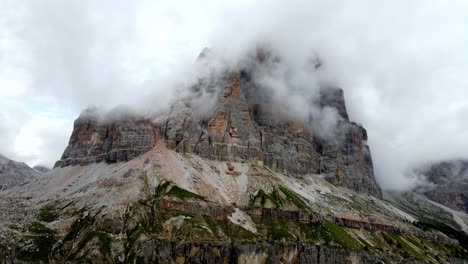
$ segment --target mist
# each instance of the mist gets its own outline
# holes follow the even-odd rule
[[[287,65],[266,73],[258,80],[280,98],[287,98],[288,113],[296,115],[314,113],[324,120],[322,131],[327,135],[335,125],[336,113],[323,112],[304,102],[317,95],[317,87],[324,84],[341,87],[344,91],[350,119],[361,124],[367,129],[377,180],[383,189],[404,190],[416,185],[419,179],[412,172],[415,167],[435,161],[453,159],[468,159],[468,125],[465,121],[468,116],[468,54],[467,48],[468,3],[464,1],[445,1],[427,0],[379,2],[364,0],[351,2],[343,0],[321,1],[237,1],[176,1],[156,3],[152,1],[66,1],[51,0],[36,2],[3,0],[0,9],[0,102],[3,108],[0,117],[0,153],[34,165],[38,163],[50,165],[59,158],[68,141],[74,119],[83,109],[93,106],[107,109],[126,104],[139,113],[156,113],[168,107],[173,100],[188,93],[186,89],[198,78],[210,72],[236,66],[241,63],[252,48],[260,44],[272,47]],[[196,67],[196,58],[206,46],[217,50],[217,62],[209,68]],[[307,61],[317,57],[323,62],[319,71],[309,75],[305,67]]]

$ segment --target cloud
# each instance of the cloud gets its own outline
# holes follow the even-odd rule
[[[468,79],[465,74],[468,70],[468,36],[465,32],[468,24],[468,4],[462,0],[445,1],[429,0],[375,2],[368,0],[348,1],[342,0],[320,1],[216,1],[212,0],[190,1],[61,1],[57,0],[37,1],[5,0],[0,13],[0,70],[0,84],[15,82],[27,88],[18,93],[7,90],[9,97],[2,95],[4,101],[20,101],[26,104],[34,98],[48,98],[56,107],[56,111],[76,114],[91,104],[108,108],[123,104],[129,104],[143,111],[154,111],[167,105],[168,101],[184,83],[190,82],[189,69],[199,52],[206,46],[217,48],[224,57],[224,63],[236,61],[257,43],[270,43],[287,57],[292,67],[302,67],[303,60],[318,54],[324,63],[319,81],[343,87],[350,117],[367,128],[378,182],[386,189],[405,189],[417,181],[407,175],[411,168],[426,162],[454,158],[468,158],[468,126],[465,121],[468,114]],[[52,121],[57,142],[45,142],[47,132],[39,122],[14,117],[22,113],[10,107],[2,112],[2,131],[9,139],[17,137],[18,130],[33,122],[28,128],[43,142],[29,160],[39,160],[48,163],[60,155],[59,145],[65,146],[71,124],[61,119]],[[19,153],[4,140],[0,142],[0,152]],[[33,116],[51,115],[40,111],[28,112]],[[48,150],[44,149],[45,144],[58,145]]]

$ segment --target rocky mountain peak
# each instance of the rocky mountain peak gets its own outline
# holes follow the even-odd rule
[[[165,115],[157,118],[155,123],[137,118],[126,118],[108,123],[97,120],[87,113],[76,120],[70,142],[63,155],[61,160],[56,163],[56,167],[104,161],[108,162],[127,161],[151,149],[160,137],[168,148],[181,152],[192,153],[211,160],[255,163],[294,177],[310,174],[319,174],[335,184],[380,197],[381,191],[374,178],[371,155],[367,143],[367,134],[364,128],[350,121],[347,113],[343,89],[326,86],[320,88],[317,95],[311,99],[310,104],[322,111],[326,109],[334,113],[335,125],[334,131],[324,136],[315,133],[319,128],[316,121],[318,117],[311,114],[296,116],[288,110],[289,106],[272,97],[267,85],[259,84],[256,80],[259,68],[281,62],[281,58],[264,49],[258,48],[253,60],[235,69],[226,70],[219,76],[202,79],[192,87],[192,95],[175,103]],[[208,59],[212,51],[204,50],[198,59]],[[319,60],[314,60],[313,70],[321,66]],[[206,93],[211,98],[206,100]]]

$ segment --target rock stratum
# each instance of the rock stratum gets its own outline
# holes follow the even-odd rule
[[[260,51],[248,64],[200,79],[190,90],[190,95],[175,102],[166,112],[151,118],[119,113],[104,114],[94,111],[86,111],[77,119],[68,145],[54,169],[26,184],[0,192],[0,263],[257,263],[465,263],[468,258],[468,215],[448,208],[417,194],[394,194],[382,193],[374,178],[372,161],[365,129],[349,120],[343,90],[323,85],[309,101],[316,108],[304,115],[292,115],[256,75],[280,60]],[[333,127],[323,128],[324,111]],[[320,63],[312,66],[310,75],[320,67]],[[200,59],[206,59],[210,54],[204,53]]]
[[[104,121],[93,115],[88,112],[86,112],[74,122],[74,128],[68,145],[59,161],[57,161],[54,167],[60,167],[78,165],[86,165],[92,163],[102,162],[113,163],[117,162],[128,161],[148,151],[154,147],[158,138],[156,126],[148,120],[131,117],[127,117],[123,120],[110,121]]]

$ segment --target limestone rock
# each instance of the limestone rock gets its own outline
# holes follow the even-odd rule
[[[144,262],[167,263],[267,263],[271,264],[288,263],[318,263],[322,264],[341,263],[379,263],[383,261],[383,258],[369,253],[356,253],[341,249],[329,248],[317,246],[304,245],[300,243],[276,243],[272,244],[264,243],[251,244],[245,243],[216,244],[188,243],[177,243],[169,241],[148,240],[137,252],[137,258]]]
[[[122,120],[103,121],[92,115],[82,115],[75,121],[73,131],[68,145],[63,154],[61,159],[57,161],[54,167],[62,167],[72,165],[84,165],[104,161],[108,163],[112,163],[122,161],[128,161],[148,151],[154,147],[157,141],[158,137],[156,126],[150,121],[142,118],[128,117]]]
[[[374,178],[372,159],[367,142],[367,132],[362,126],[349,121],[342,89],[331,87],[323,87],[320,92],[318,105],[323,108],[327,107],[335,110],[338,115],[337,135],[331,135],[327,138],[320,137],[312,133],[314,124],[314,120],[295,120],[282,113],[280,107],[270,100],[265,92],[252,79],[253,72],[248,68],[227,73],[214,81],[194,86],[194,97],[202,95],[200,86],[221,88],[211,112],[200,117],[193,108],[196,99],[192,98],[176,103],[165,119],[159,123],[162,135],[168,147],[180,152],[190,152],[209,159],[237,162],[252,162],[262,164],[274,170],[288,175],[297,176],[308,174],[324,174],[330,182],[358,191],[381,197],[381,191]],[[267,55],[261,53],[261,58],[266,59]]]
[[[151,149],[158,138],[162,138],[168,148],[181,152],[191,152],[207,159],[236,162],[252,162],[291,176],[302,176],[308,174],[322,174],[328,180],[334,184],[376,196],[381,198],[381,191],[374,178],[372,159],[367,142],[367,134],[364,128],[357,124],[349,121],[343,90],[327,86],[321,87],[316,98],[311,99],[310,104],[317,108],[331,110],[334,114],[336,129],[323,136],[313,132],[320,117],[311,115],[298,117],[284,110],[284,106],[272,97],[268,88],[255,81],[260,67],[269,67],[270,63],[281,63],[281,58],[276,57],[266,50],[259,50],[253,64],[220,73],[216,76],[205,77],[192,87],[190,96],[175,102],[167,113],[156,118],[156,126],[147,120],[129,117],[103,122],[92,115],[83,115],[76,122],[69,144],[62,157],[54,167],[58,167],[104,161],[108,162],[127,161]],[[204,60],[210,51],[205,51],[198,60]],[[321,66],[314,63],[314,69]]]

